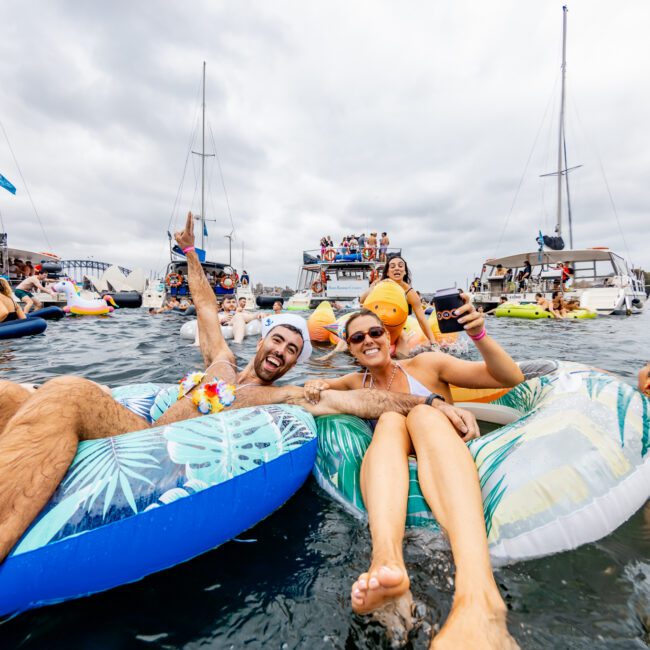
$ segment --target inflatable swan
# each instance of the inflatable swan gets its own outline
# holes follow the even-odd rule
[[[77,293],[73,284],[69,281],[62,281],[51,285],[52,290],[58,293],[65,293],[67,301],[67,305],[63,308],[66,313],[70,313],[76,315],[103,315],[111,313],[116,305],[111,297],[107,296],[102,299],[89,300],[81,298]],[[111,303],[110,306],[107,302]]]

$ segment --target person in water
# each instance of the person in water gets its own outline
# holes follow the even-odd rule
[[[108,437],[201,416],[193,399],[210,393],[220,379],[234,392],[235,400],[223,408],[240,408],[267,404],[288,403],[302,406],[315,415],[349,413],[364,418],[377,418],[387,409],[406,414],[414,406],[424,403],[425,398],[368,390],[352,392],[323,391],[318,406],[306,401],[303,387],[271,385],[296,364],[309,358],[312,350],[305,319],[295,315],[267,316],[262,323],[263,329],[254,358],[241,370],[237,369],[235,357],[222,336],[215,295],[204,273],[194,248],[194,219],[189,212],[184,230],[175,234],[176,241],[186,254],[189,269],[188,279],[197,312],[200,345],[205,371],[191,374],[184,381],[184,393],[153,423],[116,402],[99,384],[79,377],[63,376],[52,379],[33,392],[12,381],[0,381],[0,538],[0,563],[4,559],[52,495],[65,474],[76,453],[79,441]],[[441,404],[436,406],[459,427],[472,427],[473,416],[461,409]]]
[[[509,302],[507,296],[500,296],[499,299],[499,305],[485,312],[484,311],[485,315],[494,315],[498,308],[503,305]]]
[[[368,518],[372,543],[372,556],[369,569],[358,577],[351,589],[352,609],[363,615],[393,602],[399,611],[407,611],[411,598],[402,548],[409,489],[409,455],[415,452],[418,460],[419,484],[425,499],[437,520],[447,533],[456,565],[456,590],[450,615],[436,640],[449,642],[449,648],[506,647],[513,642],[506,630],[506,608],[492,574],[478,474],[472,457],[464,442],[478,436],[478,431],[470,427],[461,437],[442,413],[425,405],[416,407],[407,415],[389,412],[379,418],[361,466],[360,483]],[[482,362],[465,361],[441,352],[427,352],[397,363],[390,355],[390,336],[377,315],[365,309],[349,318],[344,330],[350,351],[363,370],[337,378],[305,382],[305,394],[315,404],[324,390],[377,389],[426,397],[427,403],[453,403],[450,385],[471,388],[512,387],[525,379],[516,363],[486,332],[483,319],[465,295],[465,305],[458,309],[459,319],[483,358]]]
[[[14,301],[11,287],[5,278],[0,277],[0,322],[8,322],[27,318],[21,307]]]
[[[554,318],[563,318],[555,310],[553,302],[548,300],[540,293],[536,293],[536,304],[542,308],[542,310],[548,311]]]
[[[561,291],[554,291],[552,294],[552,299],[553,313],[559,318],[564,318],[568,312],[565,300]]]
[[[382,279],[389,279],[395,281],[404,291],[405,297],[409,308],[409,312],[414,314],[418,322],[423,333],[429,341],[429,346],[436,346],[436,341],[433,333],[428,323],[421,300],[418,294],[411,285],[411,275],[406,261],[400,255],[392,255],[386,262],[382,274]],[[360,297],[360,303],[363,304],[373,288],[382,280],[376,280]]]
[[[283,309],[283,302],[279,300],[275,300],[272,306],[272,309],[275,314],[279,314],[282,313]]]

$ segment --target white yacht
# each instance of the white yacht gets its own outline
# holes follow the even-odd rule
[[[377,261],[375,249],[366,248],[357,253],[345,253],[332,248],[326,250],[322,258],[319,250],[303,250],[303,263],[300,269],[296,292],[284,306],[289,310],[304,310],[316,308],[322,301],[339,302],[346,307],[351,307],[353,303],[357,304],[360,296],[379,275],[385,263]],[[401,255],[401,248],[388,248],[386,256]]]
[[[566,299],[575,298],[579,300],[581,307],[596,311],[601,314],[629,314],[642,311],[646,299],[644,274],[641,270],[633,269],[624,258],[607,247],[573,248],[572,216],[568,173],[582,165],[568,167],[565,134],[566,35],[567,27],[567,7],[563,6],[562,81],[559,120],[559,133],[557,171],[543,176],[557,176],[557,207],[555,236],[548,237],[538,233],[539,250],[486,259],[479,279],[470,289],[475,304],[487,310],[496,307],[504,295],[510,302],[528,303],[535,302],[535,294],[540,293],[550,299],[554,291],[563,291]],[[564,193],[566,193],[566,208],[569,242],[569,248],[564,250],[563,227]],[[561,269],[562,264],[571,272],[568,279]]]
[[[478,290],[471,294],[476,305],[481,305],[486,310],[496,307],[501,296],[505,296],[510,302],[534,303],[536,292],[550,298],[553,291],[564,289],[564,299],[576,298],[581,306],[604,315],[640,312],[643,308],[646,298],[643,273],[639,270],[631,270],[624,258],[606,248],[594,248],[556,251],[548,250],[517,254],[485,260],[479,282]],[[567,283],[562,283],[562,263],[573,270],[573,275]],[[527,279],[518,282],[517,277],[526,267],[526,263],[530,264],[531,270]]]

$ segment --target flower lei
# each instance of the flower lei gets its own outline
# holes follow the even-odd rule
[[[222,380],[219,380],[205,384],[191,394],[192,402],[196,405],[199,412],[203,414],[216,413],[233,404],[235,400],[235,386]],[[193,372],[188,374],[180,380],[178,400],[184,397],[195,387],[201,382],[206,373],[200,372]]]

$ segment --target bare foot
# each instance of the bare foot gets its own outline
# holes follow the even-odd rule
[[[432,650],[460,650],[465,648],[473,650],[515,650],[520,648],[514,638],[510,636],[506,624],[506,608],[502,601],[496,606],[492,606],[469,599],[464,602],[454,602],[451,612],[439,634],[434,637],[431,644]]]
[[[379,608],[392,601],[397,601],[403,596],[410,595],[409,589],[410,583],[406,570],[397,566],[382,565],[378,566],[373,565],[367,573],[362,573],[352,587],[351,596],[352,609],[358,614],[367,614]]]

